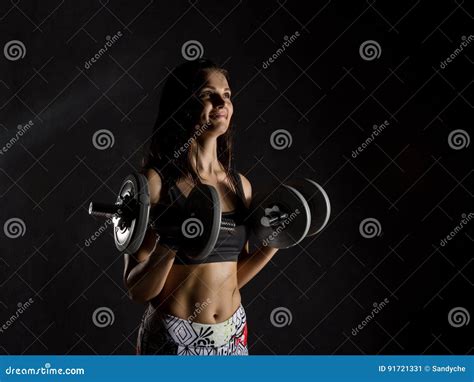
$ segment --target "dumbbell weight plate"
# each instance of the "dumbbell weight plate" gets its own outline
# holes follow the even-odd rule
[[[219,197],[216,189],[212,186],[204,184],[199,184],[194,187],[186,199],[184,220],[181,226],[182,241],[183,245],[180,249],[188,256],[193,259],[200,260],[206,258],[216,245],[220,229],[221,221],[221,210]]]
[[[113,217],[114,229],[114,239],[116,246],[119,251],[131,254],[136,252],[140,248],[147,230],[148,224],[150,205],[150,200],[147,179],[143,174],[135,172],[126,177],[122,184],[117,199],[117,203],[122,203],[124,212],[122,218]]]
[[[259,239],[270,247],[282,249],[291,247],[299,243],[307,234],[310,224],[311,218],[310,209],[305,199],[297,189],[287,185],[279,185],[276,190],[268,190],[268,192],[258,192],[254,195],[249,211],[248,221],[253,232]],[[287,213],[287,218],[282,220],[279,225],[269,225],[268,220],[265,218],[273,207],[274,213],[277,207],[279,211]]]
[[[322,230],[328,223],[331,211],[329,197],[323,188],[315,181],[307,178],[297,178],[289,181],[285,184],[292,186],[301,193],[308,203],[311,213],[311,224],[307,236],[312,236],[322,231]]]

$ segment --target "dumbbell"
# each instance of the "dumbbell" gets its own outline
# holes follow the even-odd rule
[[[143,174],[133,173],[126,177],[122,184],[115,204],[91,202],[89,206],[89,214],[112,219],[114,227],[114,239],[117,249],[122,252],[134,253],[141,247],[148,226],[155,229],[159,234],[175,238],[185,254],[195,259],[204,259],[215,247],[220,230],[233,232],[236,225],[233,220],[222,218],[218,193],[213,186],[202,184],[195,186],[186,199],[184,211],[172,206],[159,204],[151,211],[147,179]],[[263,193],[256,192],[244,222],[250,225],[251,231],[265,245],[277,248],[288,248],[297,244],[307,236],[311,236],[321,231],[328,222],[330,211],[329,198],[321,186],[309,179],[297,179]]]
[[[215,188],[209,185],[203,184],[195,186],[186,199],[184,211],[176,207],[159,204],[151,209],[147,178],[139,173],[132,173],[126,177],[122,184],[115,204],[91,202],[88,211],[90,215],[112,219],[114,230],[114,240],[118,251],[131,254],[138,251],[143,241],[146,231],[149,227],[155,230],[159,235],[171,237],[180,243],[180,247],[185,254],[194,259],[203,259],[210,253],[215,246],[220,230],[231,231],[235,228],[235,222],[230,219],[222,218],[219,197]]]
[[[251,233],[257,237],[265,246],[283,249],[296,245],[306,237],[313,236],[322,231],[327,224],[330,216],[330,203],[328,195],[320,185],[313,180],[305,178],[296,178],[278,187],[256,192],[244,220],[244,224],[249,225]],[[187,199],[188,204],[185,209],[189,217],[184,220],[172,221],[173,216],[165,217],[166,226],[156,228],[158,233],[165,232],[169,236],[179,237],[181,233],[185,235],[184,246],[184,253],[190,252],[192,258],[205,258],[213,249],[221,230],[233,232],[237,223],[231,219],[222,218],[218,194],[212,186],[202,185],[201,191],[194,195],[194,188]],[[197,234],[202,232],[206,232],[201,237]]]
[[[150,200],[147,180],[144,175],[137,173],[132,173],[125,178],[120,188],[115,204],[94,202],[90,202],[88,211],[90,215],[111,219],[113,224],[114,234],[114,239],[117,249],[122,252],[133,253],[139,249],[143,240],[149,224]]]
[[[252,233],[266,246],[282,249],[294,246],[301,242],[306,237],[313,236],[321,232],[328,223],[331,211],[329,197],[323,188],[316,181],[306,178],[297,178],[273,188],[268,188],[262,192],[257,191],[253,196],[247,219]]]

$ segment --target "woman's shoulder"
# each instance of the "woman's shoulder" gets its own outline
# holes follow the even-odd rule
[[[148,181],[148,185],[150,197],[150,202],[152,205],[156,204],[160,200],[160,196],[163,186],[163,182],[161,173],[154,168],[149,168],[143,171]]]
[[[236,171],[237,175],[239,176],[241,181],[244,194],[246,201],[247,206],[249,206],[251,201],[252,195],[252,187],[250,182],[246,176],[245,176],[241,173]]]

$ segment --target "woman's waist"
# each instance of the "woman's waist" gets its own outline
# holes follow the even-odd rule
[[[240,302],[233,311],[228,314],[226,319],[215,322],[198,322],[194,321],[188,317],[184,318],[156,309],[150,304],[145,312],[141,325],[142,331],[152,333],[154,337],[167,338],[178,344],[183,346],[214,347],[228,346],[237,347],[239,344],[246,345],[246,314],[244,308]]]
[[[181,287],[176,290],[170,292],[164,288],[161,293],[149,302],[153,309],[158,310],[162,313],[171,315],[193,322],[211,324],[221,322],[230,317],[238,308],[241,302],[241,294],[236,284],[233,288],[209,289],[204,286],[188,290]]]
[[[223,288],[232,289],[237,283],[237,261],[224,261],[193,264],[180,264],[175,261],[168,274],[165,286],[175,289],[179,287],[194,289],[198,289],[203,286],[206,289]]]

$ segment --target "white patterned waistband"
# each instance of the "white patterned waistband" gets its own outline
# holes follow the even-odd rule
[[[236,311],[226,320],[222,322],[211,324],[193,322],[168,314],[157,311],[151,313],[148,311],[147,317],[150,313],[154,316],[152,319],[153,323],[148,321],[147,329],[153,331],[160,330],[166,330],[176,344],[184,346],[188,345],[197,346],[204,346],[219,347],[227,344],[237,337],[241,337],[244,332],[246,324],[246,314],[243,306],[241,303]],[[148,309],[153,310],[150,305]]]

